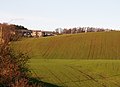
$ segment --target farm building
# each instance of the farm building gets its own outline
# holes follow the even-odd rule
[[[31,37],[31,35],[32,31],[30,30],[19,30],[19,32],[21,35],[22,36],[27,37]]]
[[[36,30],[32,30],[31,36],[32,35],[34,37],[42,37],[49,36],[53,36],[53,32],[49,31],[44,31]]]
[[[53,32],[51,31],[42,31],[43,36],[54,36]]]
[[[42,37],[43,36],[42,31],[38,30],[32,30],[31,36],[34,37]]]
[[[45,31],[37,30],[22,30],[19,32],[23,35],[21,36],[30,37],[42,37],[49,36],[53,36],[53,32],[49,31]]]

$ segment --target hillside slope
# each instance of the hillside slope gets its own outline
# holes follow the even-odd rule
[[[64,35],[52,37],[34,38],[29,38],[21,40],[22,41],[14,42],[12,43],[12,47],[17,51],[20,51],[28,53],[33,58],[56,59],[120,59],[120,32],[98,32],[96,33],[84,33],[69,35]]]

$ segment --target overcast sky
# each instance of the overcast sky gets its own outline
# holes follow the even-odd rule
[[[15,24],[22,25],[30,29],[50,30],[53,30],[57,28],[62,28],[82,27],[94,27],[107,28],[120,29],[120,0],[0,0],[0,22],[7,22]]]

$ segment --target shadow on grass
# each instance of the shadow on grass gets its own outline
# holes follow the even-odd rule
[[[30,85],[33,84],[43,87],[63,87],[61,86],[55,85],[50,83],[44,82],[39,80],[39,78],[36,78],[33,77],[29,78],[29,83]]]

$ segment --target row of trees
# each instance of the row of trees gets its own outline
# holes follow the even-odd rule
[[[71,29],[63,28],[65,29],[59,28],[58,27],[55,31],[57,32],[55,33],[64,34],[72,34],[86,32],[97,32],[110,31],[111,29],[98,28],[90,27],[80,27],[76,28],[77,27],[73,28],[69,28]]]

